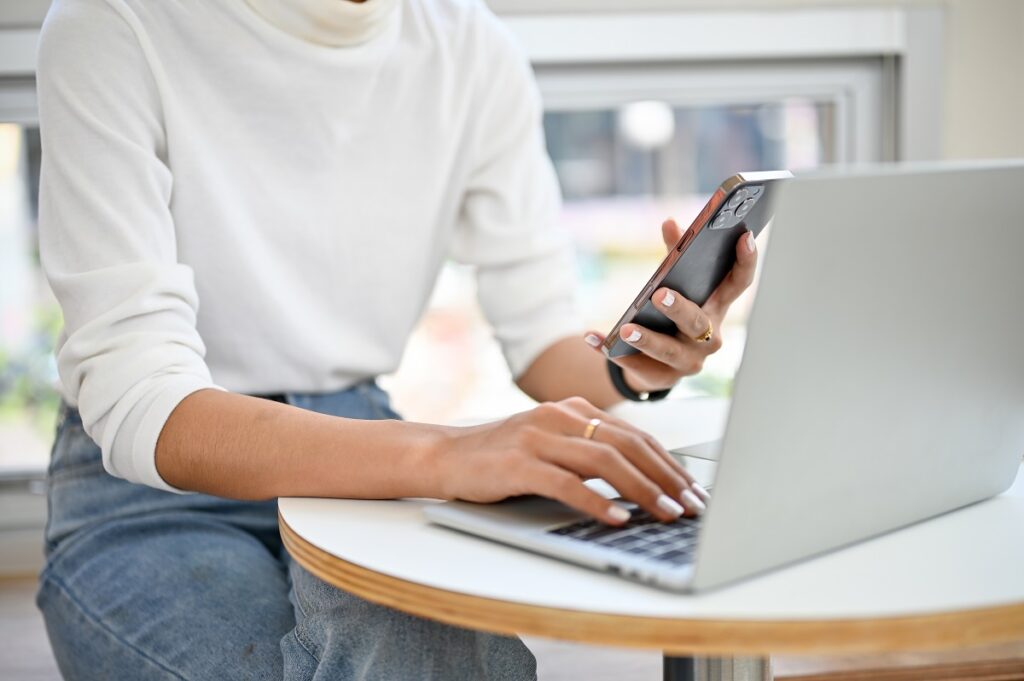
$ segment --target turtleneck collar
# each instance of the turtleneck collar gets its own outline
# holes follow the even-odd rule
[[[332,47],[352,46],[367,42],[382,32],[387,25],[400,0],[366,0],[359,2],[348,0],[245,0],[252,9],[267,21],[284,31],[309,42]]]

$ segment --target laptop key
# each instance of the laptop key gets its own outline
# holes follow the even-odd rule
[[[665,562],[672,564],[684,564],[692,561],[692,551],[685,550],[683,551],[674,551],[658,556],[652,558],[655,560]]]
[[[677,565],[685,564],[691,561],[699,527],[699,519],[682,518],[670,523],[665,523],[633,506],[629,521],[622,526],[613,527],[592,519],[577,521],[548,531],[551,534],[575,541],[587,542],[648,560]]]

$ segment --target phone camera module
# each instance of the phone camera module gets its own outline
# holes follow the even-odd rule
[[[720,229],[733,225],[736,215],[730,210],[725,209],[720,212],[711,225],[712,229]]]
[[[749,191],[745,188],[741,188],[732,195],[726,205],[726,208],[731,211],[737,209],[749,196]]]
[[[740,218],[744,217],[751,211],[753,207],[757,200],[752,198],[746,200],[735,209],[735,215]]]

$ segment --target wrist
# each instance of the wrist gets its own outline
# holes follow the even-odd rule
[[[610,379],[617,392],[628,400],[637,402],[656,401],[665,398],[672,388],[655,387],[649,386],[643,381],[638,380],[636,376],[632,376],[615,362],[608,360],[606,365]]]
[[[648,385],[638,376],[633,372],[627,369],[623,369],[622,372],[623,380],[630,389],[637,393],[649,393],[658,390],[658,388]]]
[[[411,459],[407,468],[410,487],[417,491],[412,496],[442,499],[453,499],[449,489],[451,481],[450,464],[452,457],[454,433],[455,429],[451,427],[428,424],[405,424],[409,429],[408,451]]]

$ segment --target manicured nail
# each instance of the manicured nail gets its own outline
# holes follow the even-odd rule
[[[678,503],[666,495],[662,494],[657,498],[656,502],[659,508],[677,518],[684,513],[684,508]]]
[[[710,493],[704,488],[700,485],[696,483],[691,483],[691,489],[705,502],[710,499]]]
[[[667,307],[671,307],[674,303],[676,298],[673,292],[667,291],[663,297],[662,304]]]
[[[617,522],[625,522],[629,520],[631,516],[630,510],[614,504],[607,510],[607,515],[613,520]]]
[[[639,331],[634,329],[625,340],[630,343],[634,343],[640,340],[641,334]]]
[[[746,246],[749,252],[753,253],[755,249],[755,240],[754,236],[752,232],[748,231],[746,235]]]
[[[585,340],[587,344],[595,348],[599,347],[601,344],[601,339],[597,335],[593,334],[585,334]]]
[[[694,508],[696,513],[700,514],[706,509],[706,505],[691,491],[688,489],[681,492],[681,498],[685,504]]]

